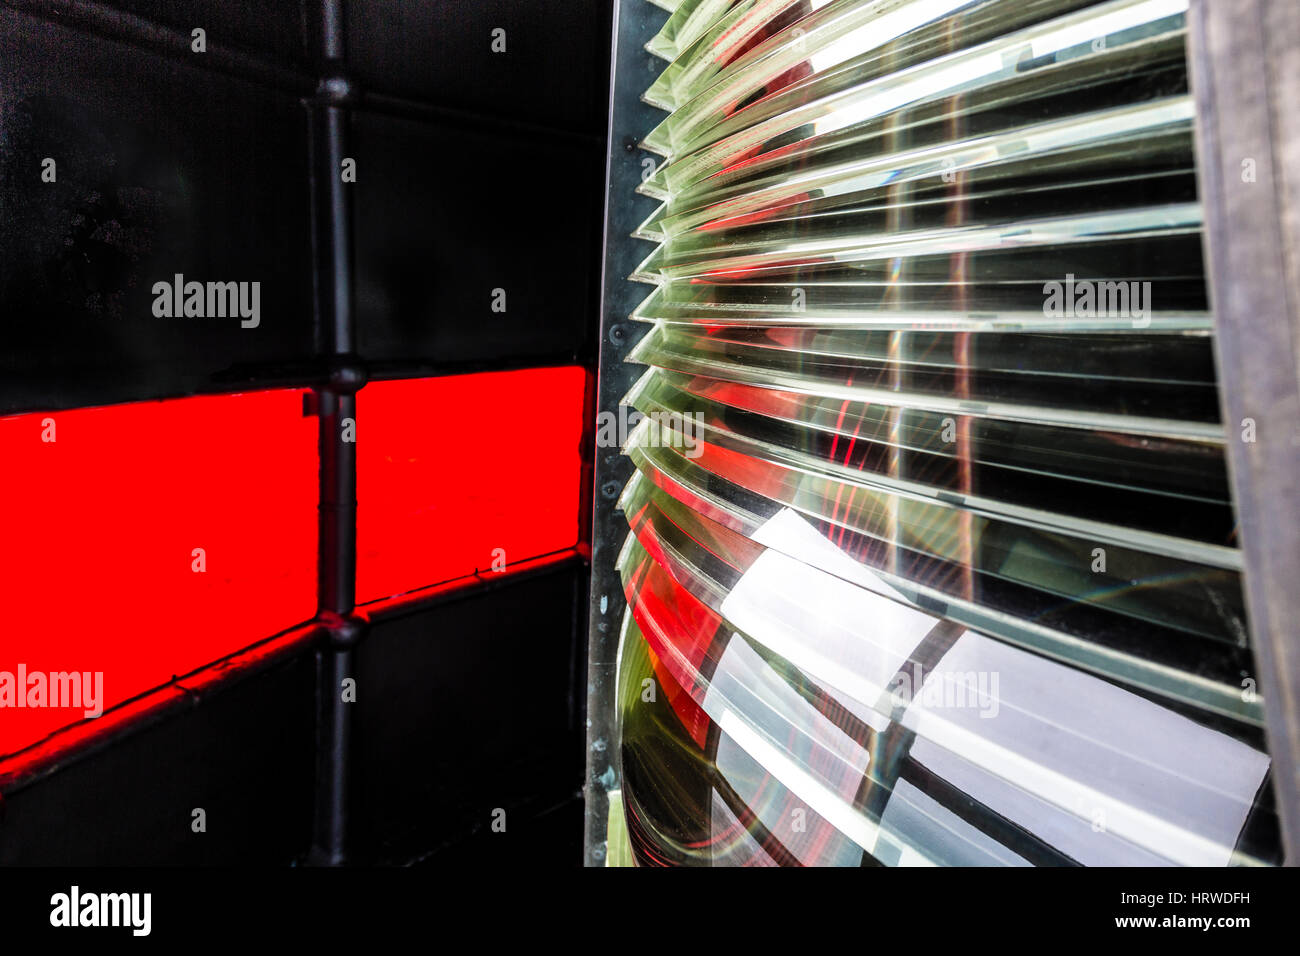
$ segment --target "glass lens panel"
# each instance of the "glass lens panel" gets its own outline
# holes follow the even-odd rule
[[[634,233],[647,247],[631,278],[651,287],[632,317],[651,325],[630,358],[648,368],[624,401],[642,416],[623,447],[637,469],[620,502],[631,529],[619,563],[628,603],[619,656],[622,787],[610,857],[657,865],[1225,865],[1281,862],[1242,594],[1242,564],[1226,470],[1205,274],[1185,50],[1186,0],[841,0],[829,2],[685,2],[647,47],[668,63],[644,98],[668,113],[641,143],[664,159],[639,189],[662,204]]]

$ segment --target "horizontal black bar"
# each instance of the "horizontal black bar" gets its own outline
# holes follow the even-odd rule
[[[190,33],[91,0],[0,0],[0,5],[89,34],[139,47],[195,65],[306,97],[315,93],[319,78],[312,72],[278,63],[250,51],[209,39],[204,58],[192,57]],[[364,93],[353,106],[366,111],[420,121],[449,128],[503,134],[513,138],[526,137],[590,148],[604,148],[605,134],[523,121],[505,116],[439,106],[429,102],[394,94]]]
[[[513,140],[524,138],[544,139],[554,143],[564,143],[588,149],[603,149],[605,144],[604,132],[594,132],[528,122],[495,114],[483,113],[440,106],[424,101],[392,94],[367,91],[361,96],[358,106],[362,111],[422,122],[435,126],[494,134],[506,134]]]
[[[354,359],[355,365],[364,372],[367,381],[431,378],[485,372],[497,372],[579,365],[591,366],[592,362],[573,350],[525,355],[445,361],[422,361],[417,359],[377,360]],[[314,387],[328,382],[332,371],[326,366],[305,362],[301,363],[273,363],[233,367],[216,380],[216,393],[222,393],[240,388],[244,390],[281,387]]]
[[[497,573],[488,572],[464,577],[432,585],[391,598],[380,599],[357,607],[358,612],[371,626],[420,613],[436,607],[481,596],[533,579],[564,572],[576,565],[585,563],[585,559],[577,549],[567,549],[518,562],[516,567]]]
[[[105,401],[95,401],[96,384],[93,378],[78,377],[76,393],[60,392],[58,401],[39,404],[0,405],[0,417],[90,407],[100,407],[154,401],[262,390],[297,388],[309,389],[329,385],[332,371],[322,364],[303,363],[270,363],[235,367],[215,377],[208,387]],[[536,355],[512,356],[502,359],[477,359],[447,362],[379,361],[372,362],[358,361],[356,366],[365,371],[367,381],[379,381],[443,377],[484,372],[503,372],[529,369],[574,366],[593,367],[593,360],[574,352],[554,352]],[[103,381],[104,389],[121,379],[147,382],[150,371],[133,372],[119,368],[113,371],[113,382]],[[9,375],[7,382],[19,381],[18,376]]]
[[[372,945],[377,926],[389,934],[426,935],[447,906],[488,945],[516,945],[521,934],[555,922],[555,896],[581,897],[593,915],[586,924],[608,935],[626,927],[627,886],[617,879],[593,879],[578,870],[560,870],[552,859],[539,857],[522,866],[502,866],[490,857],[468,858],[445,879],[412,869],[360,868],[337,873],[311,869],[51,868],[0,871],[0,914],[9,948],[19,952],[25,942],[66,942],[69,930],[50,925],[55,894],[117,892],[150,894],[150,935],[155,941],[191,948],[196,937],[245,947],[252,927],[269,942],[337,948]],[[1241,868],[1216,873],[1170,874],[1115,868],[1069,868],[1047,872],[1030,868],[987,869],[975,878],[963,868],[902,869],[872,886],[873,910],[899,915],[913,936],[924,937],[926,947],[971,948],[971,939],[986,939],[1004,926],[1027,938],[1146,944],[1167,937],[1180,949],[1190,937],[1204,939],[1220,951],[1239,945],[1264,949],[1292,924],[1291,882],[1276,871]],[[861,907],[861,879],[804,876],[826,912]],[[1161,922],[1186,918],[1247,919],[1243,924],[1161,932]],[[84,930],[73,938],[135,942],[130,924],[119,928]],[[739,946],[769,930],[763,920],[737,921]],[[548,893],[535,891],[539,878],[547,882]],[[511,900],[504,919],[498,900]],[[514,838],[509,831],[492,837],[505,842]]]
[[[573,351],[533,355],[513,356],[500,359],[474,359],[455,361],[422,363],[401,361],[382,361],[365,363],[371,380],[387,380],[442,377],[483,372],[499,372],[580,365],[589,367],[594,364]]]

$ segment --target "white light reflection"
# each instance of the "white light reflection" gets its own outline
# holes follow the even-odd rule
[[[951,784],[1079,862],[1096,865],[1175,864],[1225,866],[1269,765],[1269,756],[1229,736],[1091,675],[967,630],[931,669],[926,681],[970,681],[970,674],[997,673],[995,706],[980,698],[986,686],[966,688],[979,706],[947,708],[948,695],[917,694],[903,716],[903,725],[917,734],[911,756]],[[884,715],[866,716],[885,696],[891,680],[938,619],[883,597],[891,590],[861,565],[842,553],[796,513],[786,508],[752,536],[768,547],[736,584],[720,608],[729,622],[819,683],[845,696],[838,701],[879,730]],[[787,786],[863,847],[877,834],[850,805],[832,806],[832,793],[768,738],[756,742],[754,727],[729,709],[724,729]]]

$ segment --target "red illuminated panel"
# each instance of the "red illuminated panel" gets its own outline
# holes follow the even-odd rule
[[[102,704],[105,709],[309,618],[314,614],[317,479],[316,418],[303,418],[301,391],[280,390],[0,417],[0,575],[0,683],[23,665],[28,673],[102,672]],[[0,706],[0,754],[10,753],[83,716],[83,708],[21,708]],[[195,548],[203,548],[207,570],[195,572]]]
[[[0,417],[0,594],[5,616],[0,642],[0,755],[11,753],[84,716],[85,706],[49,707],[16,707],[14,696],[31,694],[31,681],[17,687],[17,675],[81,674],[102,675],[102,688],[90,699],[104,710],[312,617],[316,607],[317,419],[302,417],[302,391],[283,390]],[[371,601],[449,580],[570,548],[578,541],[585,370],[571,367],[368,384],[358,395],[358,601]],[[202,547],[205,570],[196,572],[194,549]]]
[[[369,383],[358,394],[358,547],[357,600],[364,603],[481,571],[490,571],[497,556],[509,565],[577,544],[586,371],[579,367],[563,367]]]

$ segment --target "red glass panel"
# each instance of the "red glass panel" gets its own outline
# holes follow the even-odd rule
[[[371,382],[358,395],[358,549],[357,600],[363,603],[493,568],[494,560],[507,566],[577,544],[586,371],[580,367],[559,367],[410,380]]]
[[[302,416],[302,390],[280,390],[0,417],[0,594],[6,617],[0,636],[0,756],[22,748],[84,716],[85,706],[51,707],[48,687],[41,707],[14,706],[32,690],[25,675],[90,674],[79,701],[104,710],[312,617],[316,608],[317,419]],[[566,367],[370,383],[358,396],[358,602],[371,601],[571,548],[578,540],[586,370]],[[195,571],[201,547],[204,571]]]
[[[20,664],[29,675],[68,672],[93,675],[81,694],[93,699],[94,674],[103,674],[99,706],[110,707],[314,615],[317,476],[316,419],[302,417],[302,391],[278,390],[0,417],[0,602],[4,614],[0,644],[0,754],[10,753],[83,716],[85,707],[49,707],[18,707],[3,695],[15,692]],[[196,571],[196,549],[202,549],[203,571]]]

